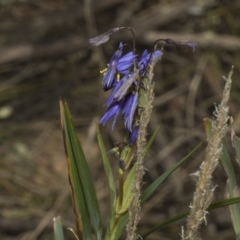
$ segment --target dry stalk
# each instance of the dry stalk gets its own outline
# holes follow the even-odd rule
[[[212,135],[208,140],[208,144],[204,160],[200,167],[199,171],[197,173],[198,179],[197,183],[196,190],[193,197],[193,202],[190,206],[190,213],[187,220],[186,233],[182,232],[182,239],[192,240],[196,239],[197,232],[203,220],[206,222],[207,207],[209,206],[213,198],[213,193],[215,188],[212,183],[212,174],[216,167],[222,150],[221,140],[225,135],[227,128],[227,122],[229,118],[228,113],[228,107],[227,105],[229,98],[232,80],[231,79],[233,72],[233,66],[227,78],[223,77],[226,82],[223,92],[223,97],[220,105],[216,107],[214,114],[216,118],[213,122],[212,131]]]
[[[142,179],[145,173],[145,170],[143,165],[144,161],[144,149],[146,144],[147,126],[151,115],[154,96],[154,84],[152,81],[154,75],[153,73],[153,69],[158,59],[154,59],[149,65],[148,75],[149,83],[146,87],[146,98],[147,100],[140,118],[139,132],[137,142],[137,152],[136,173],[135,178],[133,183],[132,194],[132,198],[131,203],[129,209],[129,221],[127,227],[127,240],[134,240],[138,238],[136,232],[138,223],[140,219],[140,213],[141,209],[140,202]]]

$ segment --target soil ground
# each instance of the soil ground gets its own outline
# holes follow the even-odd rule
[[[106,110],[103,106],[108,94],[102,91],[100,70],[104,69],[121,41],[132,45],[132,37],[129,31],[122,31],[112,36],[109,42],[98,47],[88,48],[88,39],[117,26],[131,26],[135,33],[137,51],[140,55],[145,48],[152,50],[155,39],[164,38],[193,41],[199,44],[194,53],[190,48],[183,46],[164,45],[164,55],[155,68],[155,96],[153,112],[149,126],[149,136],[160,124],[160,131],[146,159],[146,172],[143,189],[191,151],[201,140],[205,145],[166,181],[143,207],[139,229],[140,233],[177,214],[189,209],[196,182],[189,175],[197,171],[204,157],[206,142],[203,123],[203,118],[213,118],[214,104],[220,102],[224,83],[222,75],[226,76],[234,64],[233,83],[230,102],[230,114],[234,119],[233,127],[237,135],[240,135],[240,80],[240,1],[191,1],[165,0],[159,1],[87,0],[83,1],[45,0],[0,0],[0,149],[0,240],[34,240],[53,239],[52,217],[61,215],[64,228],[76,226],[71,204],[65,157],[59,117],[59,98],[65,99],[68,103],[77,130],[90,165],[103,217],[108,211],[108,194],[101,160],[96,140],[95,124]],[[228,207],[211,212],[207,217],[207,225],[202,225],[198,238],[205,239],[231,240],[235,239]],[[116,129],[111,131],[111,123],[101,128],[107,148],[111,149],[114,143],[123,140],[124,132],[123,121],[119,119]],[[181,227],[185,225],[186,218],[149,236],[148,239],[180,239]],[[214,200],[226,199],[226,186],[227,176],[220,164],[214,174],[213,183],[217,185]],[[112,156],[111,163],[117,178],[118,160]],[[234,151],[229,143],[230,152],[238,176],[239,168],[234,159]],[[71,232],[65,231],[66,239],[75,239]],[[231,133],[227,133],[228,143]],[[108,221],[104,218],[105,227]]]

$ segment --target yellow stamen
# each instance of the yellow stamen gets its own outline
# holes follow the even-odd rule
[[[117,76],[117,80],[119,83],[120,79],[120,74],[118,72]]]
[[[107,68],[104,69],[99,72],[102,74],[106,72],[107,70]]]

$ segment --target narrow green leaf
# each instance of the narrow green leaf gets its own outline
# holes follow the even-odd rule
[[[115,234],[115,238],[114,238],[115,240],[119,239],[121,235],[126,228],[126,226],[128,222],[129,216],[128,212],[125,213],[125,214],[121,216],[117,224]]]
[[[127,212],[125,214],[121,216],[119,221],[118,222],[116,227],[115,228],[115,239],[119,239],[126,226],[129,216]],[[125,194],[129,195],[129,192],[132,187],[131,181],[132,182],[133,180],[135,171],[135,167],[133,167],[129,173],[125,182],[124,189],[125,202],[124,202],[123,206],[126,206],[127,204],[126,200],[127,198],[125,195]],[[160,125],[155,131],[146,145],[144,153],[144,155],[146,155],[152,144],[160,128]]]
[[[98,240],[100,240],[102,235],[102,227],[98,202],[96,195],[96,193],[91,175],[85,156],[80,143],[77,136],[73,125],[72,122],[70,113],[66,103],[64,105],[67,118],[68,125],[71,139],[73,144],[73,151],[75,156],[76,164],[79,173],[83,191],[86,202],[89,215],[92,225],[94,231],[96,235]]]
[[[205,131],[206,134],[208,139],[210,139],[210,138],[212,134],[212,120],[208,118],[206,118],[202,121],[204,121],[204,125]]]
[[[221,161],[223,166],[229,178],[228,179],[227,183],[229,196],[232,198],[235,197],[235,191],[237,187],[237,185],[234,170],[231,160],[231,159],[227,150],[226,144],[224,142],[222,148]],[[230,206],[231,215],[234,228],[236,236],[236,239],[240,240],[240,206],[239,204],[235,204]]]
[[[211,205],[206,209],[210,211],[211,210],[217,209],[220,208],[227,206],[228,206],[239,203],[240,201],[240,197],[235,197],[237,198],[232,198],[216,202],[211,204]]]
[[[54,226],[54,239],[57,240],[64,240],[64,236],[62,226],[61,219],[59,215],[57,218],[53,218]]]
[[[71,179],[72,174],[73,184],[73,188],[77,187],[73,192],[78,203],[81,214],[82,220],[82,225],[86,225],[85,227],[87,231],[87,237],[83,231],[84,237],[91,239],[91,235],[89,235],[89,222],[85,223],[83,217],[87,218],[86,210],[82,208],[86,208],[88,213],[91,224],[98,240],[100,240],[102,235],[102,228],[99,208],[95,190],[93,182],[87,162],[83,151],[74,128],[69,110],[66,103],[60,103],[61,109],[61,115],[64,123],[63,128],[64,137],[66,145],[66,150],[70,164],[70,169],[69,174]],[[82,190],[82,193],[77,192]]]
[[[223,140],[222,146],[221,161],[226,172],[229,178],[227,182],[228,189],[229,195],[232,199],[234,196],[235,198],[234,191],[236,187],[236,181],[235,176],[234,169],[232,165],[231,159],[229,155],[227,149],[226,144]],[[237,239],[240,240],[240,206],[239,204],[235,204],[230,206],[231,215],[235,232],[236,234]],[[212,121],[209,119],[204,119],[204,124],[207,137],[210,138],[212,131]],[[233,145],[236,146],[236,142],[233,142]],[[235,135],[234,133],[233,138],[234,140]]]
[[[98,143],[102,157],[104,168],[107,180],[108,190],[109,188],[110,204],[110,208],[111,206],[110,213],[110,222],[114,217],[115,213],[116,195],[116,189],[115,187],[113,175],[111,167],[109,163],[109,161],[106,150],[101,134],[98,123],[96,126]],[[106,233],[106,237],[108,235],[111,227],[110,224],[108,224],[108,228]]]
[[[145,202],[154,192],[163,181],[170,175],[184,162],[195,152],[196,152],[201,145],[203,143],[200,143],[184,158],[167,171],[158,178],[145,190],[141,196],[141,203]]]
[[[116,199],[116,192],[113,175],[111,167],[109,163],[109,161],[106,150],[101,134],[98,124],[96,124],[97,133],[97,137],[99,146],[101,153],[103,161],[105,173],[106,173],[107,181],[108,186],[110,195],[110,202],[111,206],[114,206]]]
[[[236,151],[238,164],[240,165],[240,138],[238,138],[234,133],[234,138],[233,138],[235,149]]]
[[[154,133],[151,137],[149,141],[148,142],[145,147],[144,156],[146,155],[152,144],[160,128],[160,126],[158,126]]]
[[[71,194],[74,212],[75,213],[77,226],[78,236],[82,238],[81,235],[83,235],[84,240],[91,240],[91,225],[86,202],[83,193],[84,192],[82,187],[81,180],[76,164],[76,161],[75,156],[73,152],[71,140],[67,123],[66,115],[63,103],[60,101],[61,122],[62,126],[63,138],[65,149],[67,157],[68,173],[69,177],[69,181],[71,189]]]
[[[129,207],[131,200],[132,190],[132,186],[135,176],[136,169],[136,165],[134,165],[128,174],[128,175],[124,183],[123,194],[123,202],[122,207],[119,213],[120,214],[126,212]]]
[[[141,197],[141,204],[143,204],[154,192],[159,185],[168,177],[185,161],[200,147],[202,143],[199,144],[184,158],[163,174],[150,185],[143,193]],[[128,213],[127,213],[122,216],[121,217],[116,227],[116,239],[118,239],[119,238],[126,227],[126,225],[128,221]]]
[[[225,142],[223,142],[222,145],[222,151],[221,158],[221,162],[229,178],[228,181],[228,186],[229,186],[231,191],[235,188],[236,184],[236,182],[234,170],[233,166],[231,162],[231,159],[227,150],[227,148]]]
[[[152,233],[165,227],[181,219],[188,216],[189,215],[189,211],[186,211],[173,217],[165,221],[160,224],[159,224],[148,231],[141,235],[142,238],[146,238],[148,236]],[[236,198],[234,198],[221,201],[211,204],[207,209],[207,211],[210,211],[219,208],[227,206],[238,203],[240,202],[240,197]]]

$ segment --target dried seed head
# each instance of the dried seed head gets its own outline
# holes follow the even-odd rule
[[[187,41],[175,41],[171,39],[166,39],[166,40],[165,42],[170,44],[179,45],[183,45],[191,47],[193,50],[194,52],[197,46],[197,44],[193,42]]]
[[[97,36],[94,38],[89,39],[90,46],[97,46],[102,44],[108,41],[111,34],[112,35],[113,33],[117,33],[115,32],[119,31],[119,28],[115,28],[111,29],[108,31],[102,34]]]
[[[193,42],[187,41],[176,41],[168,38],[166,39],[159,39],[154,43],[155,49],[156,49],[158,42],[163,41],[164,43],[176,45],[183,45],[191,47],[193,50],[194,52],[197,46],[197,44]]]

